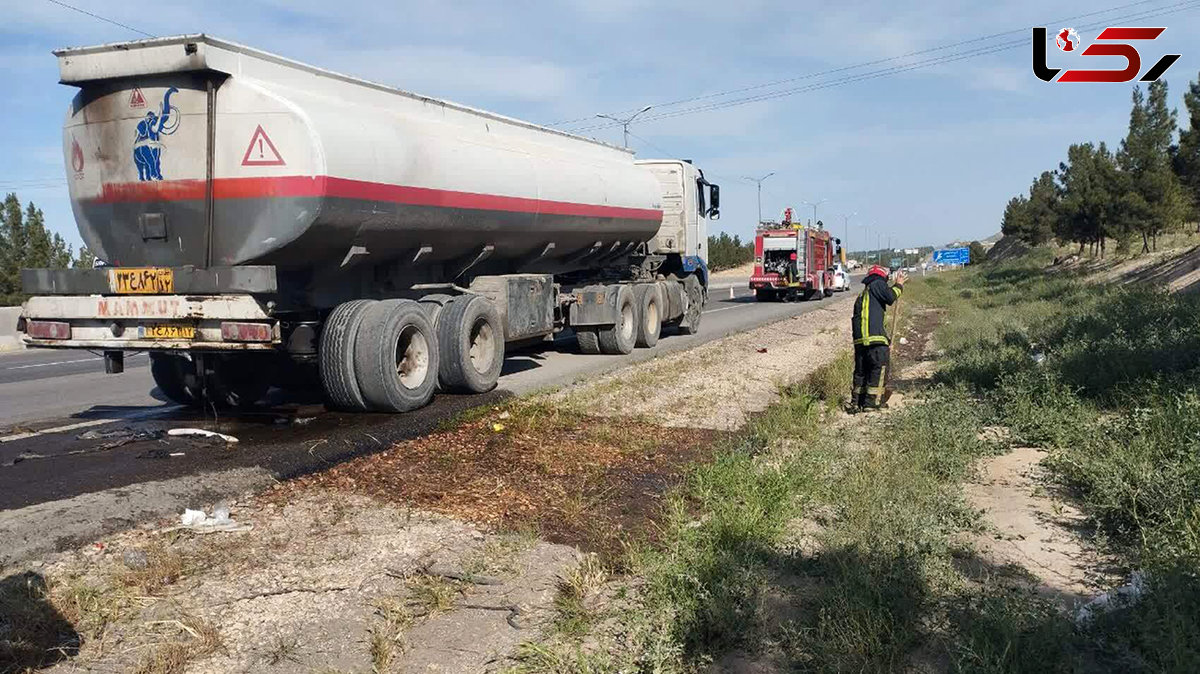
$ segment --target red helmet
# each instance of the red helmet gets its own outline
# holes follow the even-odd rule
[[[890,275],[890,270],[887,268],[876,264],[871,266],[868,272],[867,276],[878,275],[885,279]]]

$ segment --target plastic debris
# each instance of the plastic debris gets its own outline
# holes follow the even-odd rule
[[[492,428],[494,432],[499,432],[503,431],[506,427],[502,424],[498,423],[493,423]]]
[[[908,344],[908,340],[904,337],[900,337],[898,341],[900,345],[906,345]]]
[[[180,525],[160,530],[164,532],[185,529],[196,531],[200,533],[223,532],[235,532],[252,530],[252,526],[235,522],[230,515],[229,506],[220,502],[214,509],[213,516],[209,516],[202,510],[186,509],[180,517]]]
[[[510,412],[506,411],[504,411],[497,417],[502,420],[509,419],[511,416]]]
[[[1120,608],[1130,606],[1137,603],[1146,592],[1146,578],[1144,572],[1136,571],[1131,574],[1130,583],[1101,594],[1085,604],[1076,611],[1075,617],[1076,623],[1081,625],[1090,621],[1098,615]]]
[[[180,457],[185,456],[185,452],[173,452],[168,455],[171,457]]]
[[[183,526],[194,526],[204,522],[207,518],[206,513],[202,510],[185,509],[185,510],[180,519]]]
[[[236,443],[240,441],[233,436],[204,429],[194,428],[176,428],[167,431],[168,436],[183,437],[193,437],[218,438],[223,440],[228,443]]]

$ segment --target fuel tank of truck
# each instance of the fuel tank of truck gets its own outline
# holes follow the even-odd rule
[[[99,257],[112,265],[217,266],[253,263],[292,268],[338,268],[354,260],[399,261],[415,267],[484,257],[528,270],[561,271],[597,263],[654,237],[662,221],[661,194],[655,177],[624,149],[497,115],[325,71],[203,35],[194,35],[57,51],[62,82],[79,88],[64,125],[63,142],[72,204],[82,238]]]

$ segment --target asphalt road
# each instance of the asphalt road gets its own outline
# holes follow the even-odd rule
[[[229,469],[252,467],[268,470],[278,480],[310,472],[355,456],[380,450],[397,441],[426,433],[459,411],[559,384],[693,346],[814,309],[831,300],[793,303],[756,303],[744,279],[714,280],[699,335],[664,335],[655,349],[639,349],[627,356],[581,355],[569,335],[536,348],[509,354],[497,390],[483,395],[438,395],[429,407],[403,415],[349,414],[326,412],[318,400],[275,400],[255,412],[221,419],[166,403],[154,388],[145,355],[128,358],[122,375],[104,375],[102,359],[85,352],[33,350],[0,354],[0,511],[141,483]],[[234,435],[241,440],[232,451],[222,443],[162,436],[167,429],[196,426]]]

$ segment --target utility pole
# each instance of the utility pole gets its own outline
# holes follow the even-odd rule
[[[649,105],[627,118],[618,118],[603,114],[597,114],[595,117],[607,119],[616,122],[623,126],[624,144],[625,149],[629,147],[629,126],[637,117],[653,108]]]
[[[849,220],[853,217],[857,215],[857,211],[848,215],[844,215],[844,234],[845,238],[843,244],[846,251],[849,252]]]
[[[828,201],[828,199],[822,199],[814,203],[814,202],[803,201],[800,203],[807,205],[812,206],[814,215],[813,218],[812,225],[815,226],[817,221],[817,208],[819,205]]]
[[[759,178],[755,178],[746,176],[742,176],[746,180],[756,183],[758,195],[758,223],[762,222],[761,200],[762,186],[763,181],[772,176],[775,175],[775,172],[771,172]]]

